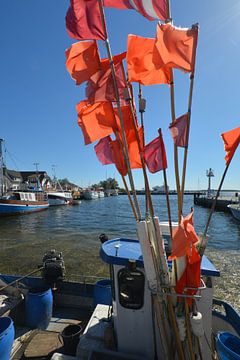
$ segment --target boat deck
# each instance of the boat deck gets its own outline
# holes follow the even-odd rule
[[[11,360],[30,359],[50,359],[54,353],[64,354],[63,342],[60,335],[64,328],[72,324],[81,326],[83,331],[89,320],[91,314],[87,311],[80,308],[75,308],[55,307],[51,320],[46,330],[35,329],[33,330],[23,325],[15,323],[15,339],[11,355]]]

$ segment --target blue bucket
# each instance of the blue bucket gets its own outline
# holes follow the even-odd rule
[[[52,315],[53,299],[52,292],[50,288],[34,288],[36,289],[31,289],[27,295],[25,305],[26,325],[32,329],[38,328],[41,329],[46,329],[49,324]]]
[[[226,332],[219,332],[216,338],[216,343],[217,353],[219,357],[220,360],[228,360],[232,359],[236,360],[240,360],[240,339],[234,335],[230,333]]]
[[[94,301],[94,306],[96,306],[98,304],[112,305],[112,299],[111,280],[107,279],[104,279],[99,281],[94,285],[94,295],[93,293]]]
[[[13,343],[14,339],[14,335],[15,333],[12,319],[9,317],[0,317],[0,360],[9,360],[10,358]]]

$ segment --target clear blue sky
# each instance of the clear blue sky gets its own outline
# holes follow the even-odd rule
[[[65,50],[75,41],[67,36],[65,28],[65,15],[70,1],[64,0],[1,0],[0,25],[1,58],[0,77],[1,81],[0,94],[0,137],[4,137],[8,151],[6,159],[8,168],[19,170],[34,170],[33,163],[38,162],[40,170],[46,170],[52,176],[52,164],[56,164],[56,171],[59,178],[67,177],[71,181],[83,186],[114,176],[122,183],[113,165],[103,166],[97,161],[92,145],[84,146],[81,130],[77,125],[75,107],[76,103],[85,98],[84,92],[85,86],[77,87],[65,69]],[[223,145],[220,134],[233,128],[240,126],[240,106],[239,95],[240,73],[240,2],[236,0],[203,0],[199,1],[187,0],[172,0],[171,7],[175,26],[189,27],[198,21],[200,29],[193,100],[186,188],[190,189],[207,188],[206,168],[212,167],[215,172],[213,187],[217,188],[225,166]],[[165,86],[158,86],[143,87],[143,93],[147,101],[147,110],[145,114],[146,137],[147,143],[156,136],[158,127],[162,128],[168,159],[168,177],[170,189],[175,188],[173,168],[173,148],[168,126],[171,120],[170,115],[169,89]],[[156,22],[150,22],[134,11],[126,11],[106,9],[107,22],[112,51],[115,54],[126,50],[127,33],[150,37],[155,35]],[[182,115],[187,109],[189,76],[176,71],[176,116]],[[223,188],[240,189],[240,149],[238,149],[232,162]],[[163,185],[162,172],[150,176],[150,185]],[[143,183],[141,170],[134,170],[134,177],[137,188],[142,188]],[[106,55],[103,44],[99,44],[102,57]]]

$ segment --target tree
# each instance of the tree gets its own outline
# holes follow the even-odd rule
[[[107,180],[101,181],[99,183],[99,187],[105,188],[104,189],[104,190],[111,189],[115,189],[119,187],[118,182],[113,178],[108,178]]]

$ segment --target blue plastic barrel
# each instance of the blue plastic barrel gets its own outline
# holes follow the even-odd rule
[[[9,317],[0,317],[0,360],[9,360],[11,352],[14,339],[14,334],[15,334],[13,322],[11,318]]]
[[[51,289],[47,288],[35,288],[30,290],[26,297],[25,307],[26,325],[32,329],[38,328],[41,329],[46,329],[49,324],[50,320],[52,316],[53,298]]]
[[[216,339],[216,343],[217,353],[220,360],[229,360],[231,359],[236,360],[240,360],[240,339],[234,335],[228,332],[219,332],[217,335]]]
[[[98,304],[112,305],[112,299],[111,280],[107,279],[104,279],[99,281],[94,285],[94,292],[93,297],[94,295],[94,306],[96,306]]]

